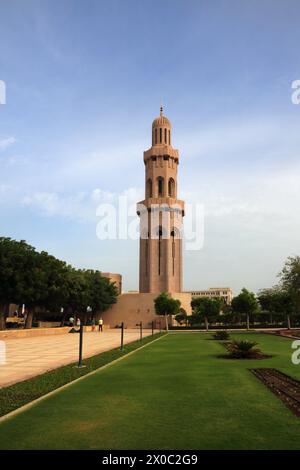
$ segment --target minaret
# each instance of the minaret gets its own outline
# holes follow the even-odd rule
[[[145,176],[145,199],[138,204],[137,212],[140,217],[140,259],[139,292],[144,293],[158,293],[163,291],[173,293],[182,291],[182,218],[184,214],[184,202],[177,199],[177,170],[179,162],[179,152],[171,146],[171,123],[163,114],[163,108],[161,107],[160,116],[152,122],[152,145],[150,149],[144,152]]]

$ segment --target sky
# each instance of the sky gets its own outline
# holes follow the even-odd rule
[[[6,83],[6,104],[0,105],[0,235],[25,240],[40,250],[44,250],[77,267],[122,273],[125,291],[138,289],[138,240],[124,239],[102,240],[97,237],[97,205],[111,203],[117,206],[120,196],[127,197],[131,205],[143,198],[144,175],[143,152],[151,146],[151,122],[158,115],[161,102],[173,128],[173,145],[180,153],[178,183],[180,197],[190,204],[199,204],[204,208],[203,247],[196,251],[184,250],[184,290],[191,290],[222,286],[232,287],[236,295],[243,286],[255,291],[278,282],[277,275],[288,256],[300,254],[300,131],[300,105],[292,104],[292,81],[300,80],[299,41],[299,0],[109,0],[0,0],[1,19],[0,38],[0,79]]]

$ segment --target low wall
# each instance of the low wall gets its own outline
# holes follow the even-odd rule
[[[40,328],[24,329],[14,330],[16,329],[0,331],[0,339],[4,340],[11,339],[42,336],[55,335],[68,333],[70,331],[70,327],[61,327],[55,328]]]

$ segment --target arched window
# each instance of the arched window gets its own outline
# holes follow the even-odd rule
[[[146,197],[147,197],[151,198],[153,194],[152,187],[152,181],[150,178],[147,180],[146,193]]]
[[[171,145],[170,133],[170,129],[168,132],[169,140],[169,145]]]
[[[162,128],[160,128],[160,143],[162,143]]]
[[[155,129],[155,144],[157,144],[157,129]]]
[[[163,197],[164,195],[164,178],[160,177],[158,177],[157,180],[157,187],[158,197]]]
[[[167,144],[167,130],[165,127],[164,132],[164,136],[165,144]]]
[[[171,197],[175,197],[175,182],[173,178],[170,178],[168,182],[168,196]]]

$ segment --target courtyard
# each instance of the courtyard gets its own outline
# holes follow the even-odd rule
[[[233,360],[219,358],[225,351],[221,343],[211,339],[210,333],[171,333],[118,362],[74,384],[13,417],[0,423],[0,449],[209,449],[300,449],[299,419],[248,370],[252,367],[273,367],[300,380],[300,367],[291,363],[291,340],[262,333],[235,333],[231,337],[257,341],[263,352],[273,357],[261,360]]]

